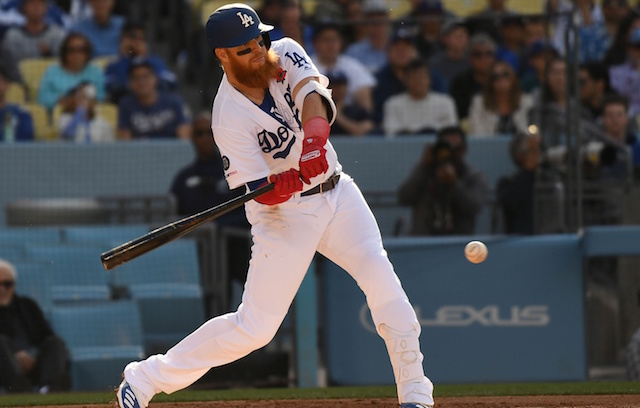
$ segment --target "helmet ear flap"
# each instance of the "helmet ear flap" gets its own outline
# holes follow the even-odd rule
[[[263,33],[262,31],[262,35],[266,49],[269,50],[271,45],[271,40],[270,35],[268,31],[264,31]]]

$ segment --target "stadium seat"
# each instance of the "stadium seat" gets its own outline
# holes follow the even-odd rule
[[[49,66],[54,63],[57,63],[58,59],[56,58],[35,58],[31,59],[24,59],[19,62],[19,70],[27,87],[28,93],[28,101],[35,101],[38,91],[41,79],[44,73]]]
[[[116,284],[130,287],[134,285],[156,283],[200,285],[199,268],[196,242],[189,239],[182,239],[165,245],[114,269],[114,280]],[[113,247],[122,244],[122,241],[112,242]]]
[[[144,358],[139,310],[135,302],[127,301],[111,301],[77,305],[52,306],[51,321],[54,329],[65,341],[70,351],[72,363],[71,368],[73,390],[84,391],[97,390],[102,391],[113,390],[120,382],[123,368],[131,361]]]
[[[105,70],[106,66],[117,58],[117,55],[106,55],[108,56],[104,56],[93,58],[91,61],[92,64],[97,66],[98,67],[103,71]]]
[[[35,245],[27,244],[25,248],[26,259],[44,261],[50,264],[52,279],[51,296],[54,303],[86,301],[94,301],[107,300],[111,298],[110,281],[110,275],[103,267],[100,260],[100,254],[105,250],[107,246],[91,245]]]
[[[26,92],[23,86],[18,83],[13,82],[9,84],[6,96],[6,102],[20,105],[26,103]]]
[[[145,350],[150,354],[164,351],[200,325],[205,319],[203,294],[200,284],[198,260],[196,242],[186,239],[170,243],[151,252],[120,266],[113,270],[116,284],[126,287],[130,295],[138,303],[141,315]]]
[[[97,243],[109,246],[113,243],[119,242],[121,244],[139,237],[149,232],[149,226],[136,224],[134,225],[114,225],[92,226],[74,226],[64,227],[62,230],[63,241],[68,244]]]
[[[17,272],[16,294],[26,296],[31,298],[37,302],[47,317],[50,317],[50,313],[52,305],[51,293],[52,277],[49,264],[45,262],[13,262]]]
[[[104,102],[96,104],[96,113],[108,122],[112,127],[115,132],[118,128],[118,106],[111,103]]]
[[[36,140],[51,140],[57,138],[57,132],[51,125],[49,115],[45,107],[35,103],[27,103],[22,106],[32,115]]]

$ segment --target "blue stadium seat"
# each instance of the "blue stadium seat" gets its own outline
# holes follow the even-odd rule
[[[110,288],[111,278],[109,273],[104,269],[100,260],[100,255],[105,249],[107,245],[37,245],[25,245],[26,259],[44,261],[49,264],[52,275],[52,286],[51,293],[53,302],[97,300],[108,300],[110,296]]]
[[[97,390],[104,391],[111,390],[120,383],[123,368],[131,361],[144,358],[140,325],[140,317],[137,304],[131,301],[112,301],[108,302],[94,302],[89,304],[53,306],[51,319],[54,330],[64,339],[71,353],[72,367],[72,382],[74,390]]]
[[[66,243],[80,244],[93,243],[104,243],[119,242],[119,244],[132,240],[149,232],[149,226],[145,225],[102,225],[100,226],[72,226],[64,227],[62,231],[63,241]]]
[[[13,264],[17,271],[16,294],[26,296],[31,298],[37,302],[47,317],[49,317],[50,311],[52,305],[51,292],[51,284],[52,275],[48,264],[44,262],[21,262]]]
[[[196,242],[189,239],[183,239],[165,245],[114,269],[114,279],[116,284],[127,286],[151,283],[178,283],[199,285],[200,281],[197,248]],[[122,244],[122,242],[112,242],[113,247]]]
[[[130,294],[138,303],[141,315],[145,348],[148,354],[163,352],[199,326],[205,319],[203,294],[200,284],[198,260],[196,243],[191,240],[180,240],[166,245],[114,269],[115,282],[127,288]]]

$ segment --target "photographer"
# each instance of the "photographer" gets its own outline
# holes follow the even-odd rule
[[[479,171],[465,163],[466,145],[466,135],[460,127],[445,127],[438,132],[436,143],[427,145],[422,157],[406,180],[402,184],[398,191],[398,201],[402,206],[412,206],[412,221],[409,233],[413,235],[456,235],[473,234],[475,227],[476,217],[487,198],[489,189],[485,176]]]

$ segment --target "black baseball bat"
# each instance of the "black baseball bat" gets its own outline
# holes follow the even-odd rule
[[[157,248],[165,244],[181,237],[195,229],[201,225],[211,221],[239,207],[248,201],[268,192],[273,190],[274,186],[271,182],[264,186],[199,213],[184,218],[154,230],[138,238],[128,242],[101,254],[101,260],[106,270],[110,270]]]

